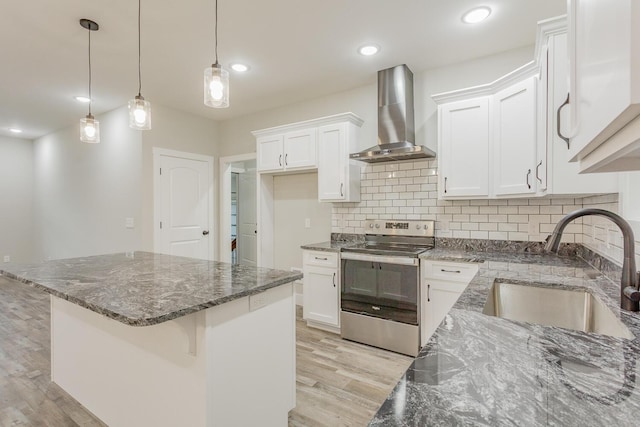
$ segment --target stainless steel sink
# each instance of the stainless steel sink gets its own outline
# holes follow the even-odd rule
[[[563,289],[519,284],[494,282],[490,293],[483,309],[484,314],[512,320],[564,328],[579,331],[629,339],[633,340],[634,336],[629,330],[614,314],[611,310],[592,294],[584,290]]]

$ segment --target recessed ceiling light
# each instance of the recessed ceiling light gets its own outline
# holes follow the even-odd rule
[[[359,48],[358,51],[361,55],[368,56],[374,55],[379,52],[380,49],[379,46],[373,45],[366,45]]]
[[[249,68],[247,65],[238,63],[234,63],[236,64],[232,64],[231,67],[234,71],[241,72],[245,72],[249,70]]]
[[[75,96],[74,99],[79,102],[86,103],[90,102],[90,98],[83,96]]]
[[[469,24],[479,23],[487,18],[491,15],[491,8],[485,6],[477,7],[465,13],[462,17],[462,22]]]
[[[9,130],[10,132],[18,134],[24,132],[20,129],[16,128],[9,128]]]

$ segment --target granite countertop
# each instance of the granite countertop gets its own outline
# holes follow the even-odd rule
[[[636,426],[640,410],[640,362],[640,315],[619,310],[620,286],[607,278],[579,258],[517,253],[468,252],[445,249],[436,249],[422,255],[421,259],[480,262],[479,271],[430,340],[420,353],[371,421],[370,426],[545,426],[549,425],[612,426]],[[496,280],[548,287],[586,288],[610,308],[636,337],[632,340],[586,333],[502,319],[485,315],[482,311],[491,287]]]
[[[340,252],[344,248],[355,245],[355,241],[327,241],[325,242],[308,244],[301,246],[301,249],[328,252]]]
[[[137,326],[146,326],[160,323],[269,289],[302,278],[302,274],[277,270],[144,252],[134,252],[59,260],[27,265],[5,264],[0,269],[1,274],[24,283],[30,284],[55,296],[64,299],[128,325]]]

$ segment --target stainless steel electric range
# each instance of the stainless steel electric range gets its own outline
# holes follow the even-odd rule
[[[434,247],[434,221],[407,221],[367,220],[365,224],[366,230],[365,243],[341,249],[341,336],[346,339],[413,356],[418,354],[420,342],[420,272],[418,255]]]

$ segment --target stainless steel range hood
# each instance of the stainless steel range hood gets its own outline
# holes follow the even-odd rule
[[[415,144],[413,82],[413,75],[410,69],[404,64],[387,69],[378,71],[378,145],[366,149],[358,153],[351,154],[350,159],[371,163],[436,157],[436,153],[424,146]]]

